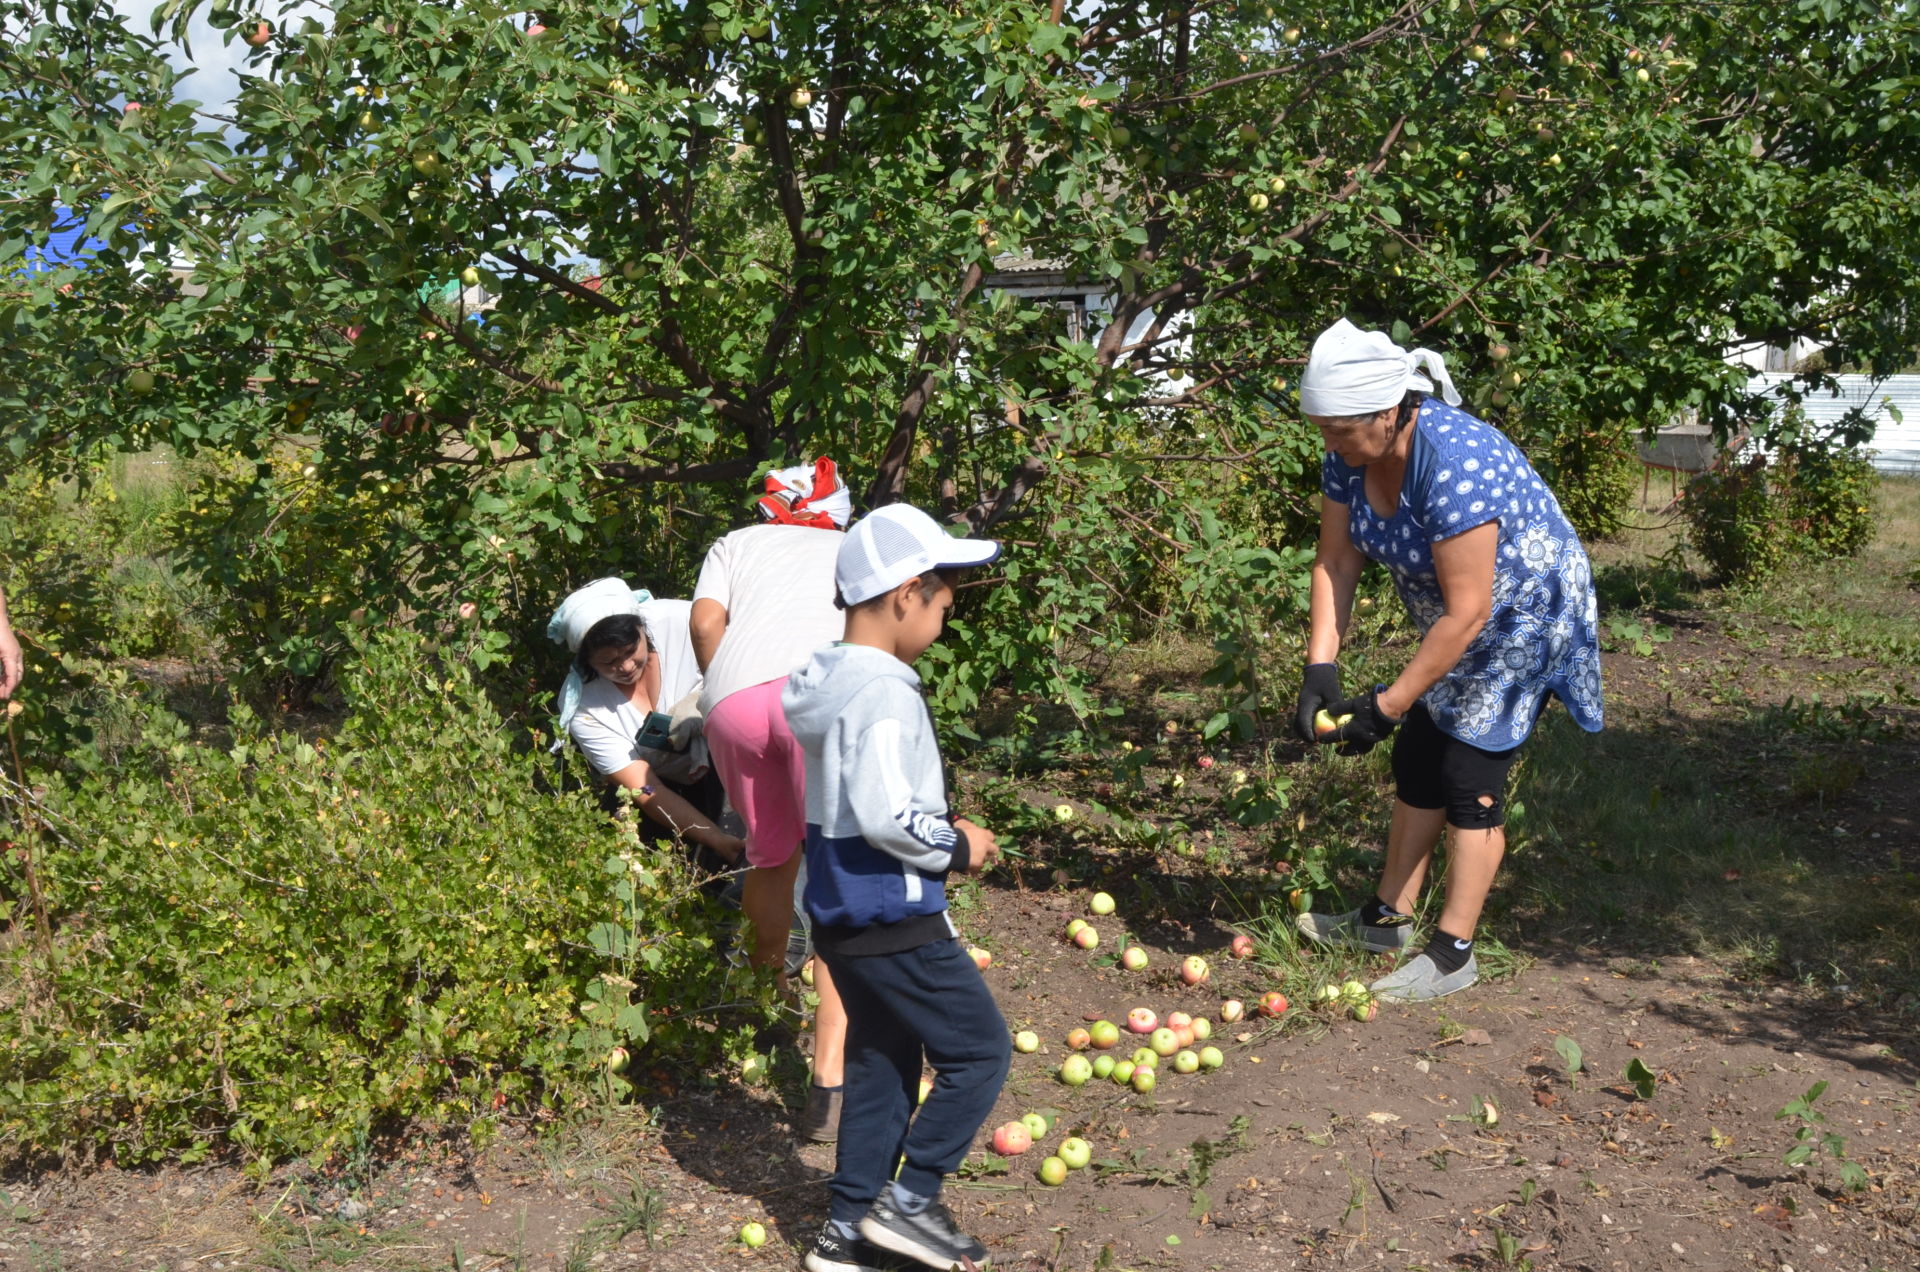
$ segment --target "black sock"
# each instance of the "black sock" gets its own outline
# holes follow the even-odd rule
[[[1359,922],[1368,926],[1378,927],[1387,926],[1399,926],[1411,922],[1411,916],[1399,912],[1376,897],[1368,900],[1359,910]]]
[[[1429,939],[1424,951],[1443,975],[1450,974],[1463,968],[1473,953],[1473,941],[1460,939],[1436,928]]]

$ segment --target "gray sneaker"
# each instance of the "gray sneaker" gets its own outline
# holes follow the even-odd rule
[[[1383,1002],[1417,1002],[1434,1000],[1470,987],[1478,981],[1477,963],[1472,955],[1458,971],[1443,975],[1430,957],[1423,952],[1408,961],[1393,973],[1374,982],[1368,989]]]
[[[1301,934],[1317,944],[1328,945],[1343,941],[1352,941],[1371,951],[1397,953],[1405,949],[1410,942],[1412,922],[1386,926],[1363,925],[1359,920],[1360,910],[1339,915],[1304,913],[1295,916],[1296,927]]]
[[[944,1206],[936,1200],[918,1215],[909,1215],[895,1208],[885,1189],[859,1225],[861,1235],[874,1246],[906,1257],[940,1272],[973,1272],[988,1265],[987,1248],[977,1240],[958,1230]]]

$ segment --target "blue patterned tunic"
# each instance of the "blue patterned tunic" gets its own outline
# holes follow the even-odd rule
[[[1597,732],[1604,722],[1596,602],[1589,559],[1556,500],[1515,445],[1496,428],[1431,396],[1419,412],[1397,508],[1389,519],[1378,516],[1364,495],[1364,469],[1351,467],[1329,452],[1323,460],[1323,494],[1348,508],[1351,539],[1364,555],[1386,566],[1414,622],[1424,634],[1445,610],[1430,545],[1497,519],[1499,524],[1491,616],[1455,667],[1421,697],[1441,731],[1486,750],[1507,750],[1524,742],[1550,692],[1561,699],[1582,729]]]

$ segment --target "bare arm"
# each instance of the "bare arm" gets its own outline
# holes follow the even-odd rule
[[[0,699],[8,699],[21,682],[24,671],[24,660],[20,645],[11,628],[6,607],[4,592],[0,590]]]
[[[1328,663],[1336,661],[1350,619],[1354,595],[1367,558],[1351,541],[1347,506],[1322,496],[1319,540],[1311,574],[1310,603],[1310,633],[1307,655],[1308,663]]]
[[[707,598],[694,600],[690,613],[689,631],[695,659],[700,671],[704,674],[711,663],[727,630],[729,615],[728,610],[717,601]]]
[[[649,786],[654,778],[646,761],[636,761],[608,775],[606,779],[624,788],[645,792],[637,802],[639,808],[649,819],[692,842],[706,846],[731,863],[739,860],[745,849],[744,841],[723,831],[692,807],[688,801],[662,784]]]
[[[1380,710],[1396,718],[1404,716],[1418,698],[1454,668],[1491,616],[1499,524],[1496,520],[1432,544],[1432,554],[1445,609],[1428,630],[1413,658],[1395,681],[1376,700]]]

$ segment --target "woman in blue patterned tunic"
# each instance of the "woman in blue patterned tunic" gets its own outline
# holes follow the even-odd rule
[[[1473,935],[1505,849],[1503,800],[1507,775],[1551,694],[1561,700],[1581,727],[1596,732],[1603,722],[1596,605],[1589,560],[1556,500],[1516,446],[1497,429],[1463,411],[1441,357],[1425,349],[1407,352],[1378,331],[1366,333],[1343,319],[1317,339],[1301,382],[1301,409],[1325,440],[1321,526],[1311,585],[1309,646],[1295,725],[1302,738],[1360,754],[1392,735],[1396,796],[1383,875],[1375,897],[1347,915],[1303,914],[1300,931],[1318,943],[1350,938],[1375,951],[1410,950],[1414,906],[1443,830],[1448,838],[1449,865],[1443,910],[1422,951],[1370,987],[1383,1000],[1418,1001],[1445,996],[1477,981]],[[1385,565],[1423,640],[1395,679],[1351,698],[1343,693],[1336,659],[1349,622],[1356,584],[1368,560]]]

